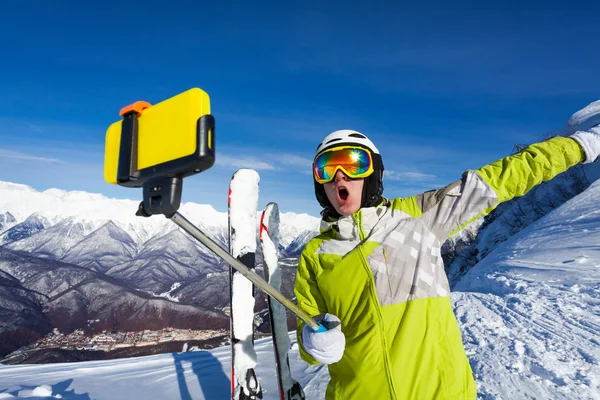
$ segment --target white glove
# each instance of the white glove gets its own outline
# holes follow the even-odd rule
[[[594,162],[600,155],[600,126],[596,126],[586,131],[578,131],[573,134],[570,137],[576,140],[581,146],[585,152],[586,158],[583,162],[584,164]]]
[[[339,318],[331,314],[326,314],[315,317],[315,321],[319,322],[328,330],[324,332],[314,332],[312,328],[308,325],[304,326],[302,334],[302,344],[305,350],[316,360],[324,364],[330,364],[338,362],[342,358],[345,347],[345,337],[341,330],[341,322]]]
[[[584,150],[586,157],[584,163],[590,163],[596,160],[600,154],[600,100],[597,100],[584,108],[576,112],[569,120],[561,132],[566,136],[569,136],[578,142]]]

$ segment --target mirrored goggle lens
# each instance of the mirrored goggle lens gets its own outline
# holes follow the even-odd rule
[[[364,149],[356,148],[344,148],[325,152],[317,157],[315,161],[315,178],[319,181],[328,181],[332,180],[338,168],[343,170],[350,178],[358,178],[365,177],[371,170],[372,161],[370,153]]]

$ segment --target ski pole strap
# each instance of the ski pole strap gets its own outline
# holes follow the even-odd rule
[[[178,212],[175,212],[173,216],[166,218],[169,218],[185,231],[207,247],[210,250],[229,264],[267,294],[279,302],[309,326],[316,332],[323,332],[327,330],[323,325],[318,323],[308,314],[287,298],[255,272],[247,268],[242,262],[238,260],[229,253],[220,247],[221,246],[203,232]]]

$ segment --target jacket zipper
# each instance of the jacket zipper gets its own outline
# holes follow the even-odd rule
[[[366,270],[367,274],[370,278],[370,290],[372,301],[374,302],[378,318],[379,319],[380,333],[382,340],[383,351],[386,375],[390,389],[390,400],[397,400],[396,393],[390,369],[390,364],[388,356],[388,351],[383,321],[383,317],[379,300],[376,293],[376,289],[372,273],[372,272],[360,245],[358,247],[358,253],[362,261],[363,266]],[[362,222],[356,214],[353,217],[355,223],[359,228],[359,233],[360,241],[363,242],[366,236],[363,229]],[[386,264],[387,266],[387,259]]]

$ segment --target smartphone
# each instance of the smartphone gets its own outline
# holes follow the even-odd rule
[[[215,121],[210,112],[210,100],[208,94],[199,88],[193,88],[154,105],[143,102],[138,102],[121,110],[122,119],[110,125],[106,132],[104,178],[108,183],[131,187],[140,187],[150,180],[174,177],[181,178],[204,171],[214,165],[215,155]]]

